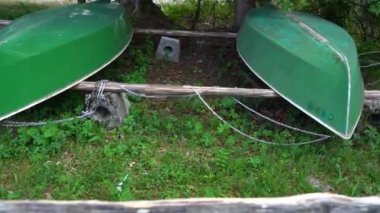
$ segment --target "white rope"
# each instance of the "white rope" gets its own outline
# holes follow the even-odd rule
[[[213,110],[211,106],[206,102],[198,91],[195,91],[196,94],[203,103],[212,113],[215,116],[221,121],[232,129],[236,132],[249,139],[257,142],[269,145],[284,146],[295,146],[306,145],[321,142],[326,140],[331,137],[329,136],[323,136],[315,140],[307,141],[303,142],[291,143],[284,143],[274,142],[268,141],[253,137],[252,136],[245,133],[235,127],[224,119],[217,113]]]
[[[364,68],[369,68],[373,67],[380,66],[380,62],[376,62],[378,61],[375,62],[367,65],[362,65],[359,67]],[[368,51],[370,52],[366,52],[359,54],[359,57],[366,55],[380,54],[380,51]]]
[[[243,107],[249,111],[257,115],[258,116],[263,118],[275,124],[292,130],[295,131],[303,133],[314,136],[321,137],[331,137],[328,135],[322,134],[309,131],[305,130],[295,127],[282,123],[273,119],[258,112],[244,104],[235,98],[234,97],[235,102],[236,102]]]
[[[365,55],[379,54],[380,54],[380,51],[368,51],[370,52],[366,52],[359,54],[359,57]]]
[[[371,64],[359,66],[362,68],[369,68],[373,67],[380,66],[380,62],[376,62]]]

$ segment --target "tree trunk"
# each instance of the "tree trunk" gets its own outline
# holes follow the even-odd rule
[[[236,31],[238,31],[244,19],[246,14],[249,10],[250,9],[255,6],[255,0],[235,0],[235,20],[233,28]]]
[[[201,0],[197,0],[197,4],[196,11],[194,17],[193,24],[192,22],[191,30],[195,30],[196,24],[198,23],[201,9]]]
[[[157,15],[163,15],[163,14],[160,7],[156,5],[153,1],[154,0],[133,0],[135,9],[138,15],[140,13],[144,14]]]

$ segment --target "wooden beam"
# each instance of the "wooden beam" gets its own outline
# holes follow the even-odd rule
[[[124,88],[135,92],[153,95],[183,95],[194,94],[194,91],[198,91],[202,93],[202,95],[213,96],[236,96],[256,98],[273,98],[278,96],[273,90],[267,89],[236,88],[226,87],[221,87],[215,86],[211,87],[199,86],[194,86],[186,85],[182,86],[164,85],[142,84],[125,84],[112,82],[108,82],[105,90],[111,92],[125,92]],[[72,89],[77,90],[91,91],[94,90],[96,82],[90,82],[84,81],[73,87]],[[371,91],[366,91],[365,94],[366,99],[373,100],[380,100],[380,91],[373,90]]]
[[[279,198],[275,198],[231,199],[227,198],[213,199],[194,199],[172,200],[144,201],[118,202],[84,201],[0,201],[0,212],[7,213],[19,212],[20,213],[38,213],[42,212],[59,213],[110,212],[118,213],[125,212],[149,213],[168,212],[187,213],[185,212],[224,213],[263,212],[292,212],[296,213],[301,212],[334,212],[338,213],[353,212],[380,212],[380,197],[372,197],[354,198],[337,195],[320,193],[322,194],[311,194]]]
[[[198,91],[202,93],[202,95],[225,96],[232,96],[255,97],[263,97],[270,98],[277,97],[276,93],[271,90],[267,89],[259,89],[237,88],[218,87],[216,86],[212,87],[194,86],[185,85],[183,86],[163,85],[143,84],[125,84],[112,82],[108,82],[106,86],[105,91],[114,92],[125,92],[124,88],[135,92],[153,95],[185,95],[194,94],[195,91]],[[72,89],[77,90],[91,91],[95,89],[96,82],[88,82],[84,81],[73,87]]]
[[[223,38],[236,38],[237,34],[236,33],[226,32],[211,32],[193,31],[175,30],[155,29],[149,29],[135,28],[134,31],[135,34],[140,34],[157,35],[161,35],[179,37],[196,37]],[[0,27],[1,27],[5,26],[11,23],[11,21],[9,20],[0,20]]]
[[[139,34],[158,35],[170,36],[179,37],[199,37],[206,38],[204,37],[213,38],[229,38],[233,39],[236,38],[237,34],[236,33],[226,32],[210,32],[194,31],[174,30],[154,29],[148,29],[136,28],[134,31],[135,34]]]

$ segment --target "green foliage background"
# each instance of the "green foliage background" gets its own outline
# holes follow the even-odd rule
[[[380,0],[302,0],[298,1],[290,0],[273,0],[274,4],[284,9],[291,10],[303,11],[317,15],[327,19],[349,30],[356,38],[364,41],[376,39],[380,38]]]

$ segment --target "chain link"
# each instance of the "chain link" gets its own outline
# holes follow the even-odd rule
[[[108,81],[107,80],[97,81],[95,88],[88,98],[86,99],[85,104],[86,106],[86,110],[81,113],[81,115],[68,118],[55,120],[51,121],[31,122],[19,121],[4,121],[0,122],[0,127],[14,128],[27,127],[34,127],[41,126],[49,124],[58,124],[70,122],[74,120],[81,120],[89,118],[95,113],[96,109],[100,102],[100,101],[104,99],[104,92],[106,85]]]

